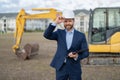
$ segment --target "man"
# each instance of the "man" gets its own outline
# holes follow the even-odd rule
[[[80,60],[82,60],[84,58],[88,57],[89,54],[87,48],[88,50],[88,48],[85,36],[84,34],[74,29],[74,15],[73,11],[72,11],[67,10],[63,12],[63,16],[58,16],[54,22],[49,24],[49,26],[46,30],[44,34],[44,37],[50,40],[56,40],[57,42],[57,50],[55,55],[51,63],[51,66],[55,68],[56,70],[56,80],[81,80],[81,76],[82,72],[81,69]],[[54,30],[56,26],[57,25],[61,23],[65,23],[64,24],[65,29],[64,30],[58,29],[58,30],[54,32]],[[78,51],[81,50],[85,50],[81,52]]]

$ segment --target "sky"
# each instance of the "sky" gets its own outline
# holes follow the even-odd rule
[[[0,13],[11,12],[19,12],[21,8],[22,10],[22,8],[25,9],[27,11],[31,11],[32,8],[54,8],[61,11],[65,9],[75,10],[76,9],[87,9],[87,10],[96,8],[97,7],[120,7],[120,0],[0,0]]]

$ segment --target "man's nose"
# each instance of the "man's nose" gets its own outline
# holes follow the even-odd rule
[[[66,22],[66,24],[69,24],[69,22]]]

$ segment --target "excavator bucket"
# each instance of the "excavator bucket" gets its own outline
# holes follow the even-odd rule
[[[22,60],[26,60],[32,58],[32,56],[37,55],[39,50],[39,44],[35,43],[33,44],[27,43],[24,47],[23,49],[19,50],[16,51],[16,54],[18,58]]]

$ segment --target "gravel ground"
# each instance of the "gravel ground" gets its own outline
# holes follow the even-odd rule
[[[39,49],[38,55],[35,56],[29,60],[24,61],[17,58],[17,56],[13,53],[12,48],[13,44],[14,46],[14,41],[13,34],[0,34],[0,80],[55,80],[55,73],[54,69],[49,66],[50,63],[56,50],[56,42],[54,41],[49,41],[42,37],[43,33],[24,33],[21,44],[21,48],[27,43],[31,43],[35,42],[39,43],[40,48]],[[83,80],[120,80],[120,66],[116,65],[82,65],[82,72],[83,72],[82,76]]]

